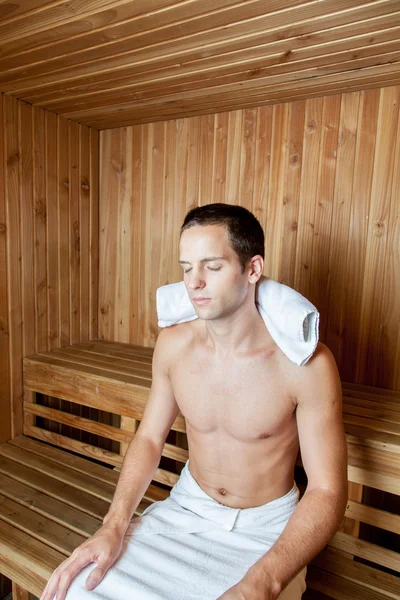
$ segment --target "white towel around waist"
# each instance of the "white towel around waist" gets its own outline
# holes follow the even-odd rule
[[[258,507],[243,509],[234,509],[219,503],[203,491],[191,474],[187,462],[177,483],[166,500],[154,503],[145,510],[141,517],[133,519],[126,535],[123,553],[95,590],[87,592],[84,587],[84,582],[94,565],[87,567],[74,581],[67,595],[68,600],[216,600],[228,589],[240,581],[252,565],[268,551],[282,532],[298,501],[298,490],[296,485],[283,497]],[[299,600],[305,589],[305,568],[289,585],[280,596],[279,600]]]

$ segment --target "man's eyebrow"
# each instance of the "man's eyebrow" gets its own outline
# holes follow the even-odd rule
[[[210,262],[217,260],[224,260],[224,257],[220,256],[219,257],[215,256],[216,257],[208,257],[200,260],[201,263]],[[191,264],[189,261],[181,260],[179,260],[179,264]]]

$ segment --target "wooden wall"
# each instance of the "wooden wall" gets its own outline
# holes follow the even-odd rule
[[[257,215],[266,232],[265,274],[297,289],[318,307],[321,313],[321,339],[333,350],[343,380],[400,390],[400,287],[399,216],[400,194],[400,128],[399,114],[400,86],[396,86],[245,110],[101,131],[99,334],[102,338],[153,346],[158,333],[155,305],[155,293],[158,286],[182,279],[178,262],[178,231],[187,210],[197,205],[218,201],[243,204]]]
[[[21,431],[22,411],[22,358],[33,353],[96,337],[98,332],[98,132],[7,96],[0,94],[0,403],[0,442]]]

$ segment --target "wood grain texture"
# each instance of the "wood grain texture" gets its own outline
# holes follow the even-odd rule
[[[113,2],[106,0],[75,1],[73,5],[56,1],[37,0],[21,3],[0,3],[0,91],[98,129],[240,109],[315,96],[318,90],[321,95],[365,89],[373,76],[375,87],[400,83],[400,13],[397,0],[364,1],[358,0],[252,0],[120,0]],[[246,163],[244,170],[251,169],[253,145],[249,142],[248,149],[241,157]],[[240,129],[247,119],[237,115],[236,125]],[[233,179],[226,193],[235,193]],[[253,179],[245,177],[241,184],[249,184]],[[237,157],[241,148],[238,144],[233,150]],[[244,198],[252,191],[241,189]],[[248,140],[253,135],[247,126]]]
[[[9,96],[0,95],[0,248],[0,381],[1,403],[0,441],[6,440],[22,431],[22,358],[39,351],[60,347],[97,336],[98,298],[98,133],[37,107],[32,107]],[[52,405],[56,409],[60,403],[56,401]]]
[[[25,402],[24,411],[27,417],[23,432],[35,440],[22,436],[0,446],[0,483],[7,483],[6,501],[0,497],[0,519],[66,555],[77,539],[75,534],[87,536],[82,529],[83,519],[77,515],[77,492],[81,493],[80,509],[94,519],[110,500],[118,476],[115,470],[105,476],[101,466],[87,463],[82,457],[94,459],[119,470],[128,444],[142,416],[151,383],[152,348],[113,341],[94,340],[59,349],[53,349],[24,359]],[[378,540],[363,537],[360,527],[368,525],[396,535],[400,527],[400,516],[384,506],[379,508],[364,501],[363,486],[391,493],[395,499],[400,495],[400,415],[399,392],[345,382],[343,386],[343,419],[348,445],[349,499],[342,528],[331,540],[326,551],[312,564],[323,571],[314,581],[315,570],[308,580],[309,585],[318,592],[322,585],[329,598],[341,598],[332,594],[334,587],[326,584],[330,579],[358,598],[397,598],[399,556],[396,548]],[[170,461],[167,468],[159,467],[153,477],[153,484],[145,494],[144,501],[153,499],[157,482],[170,487],[176,482],[183,464],[188,458],[184,421],[180,413],[172,426],[173,434],[164,446],[161,459]],[[84,417],[33,403],[30,390],[40,391],[87,406],[112,411],[122,416],[119,428]],[[35,415],[81,430],[94,433],[122,444],[119,454],[34,425],[29,418]],[[57,513],[57,505],[68,501],[68,512],[61,517]],[[41,514],[51,522],[45,533],[40,530]],[[42,489],[51,496],[48,510],[43,514],[47,501],[38,492]],[[63,527],[69,528],[70,534],[63,540]],[[29,514],[27,502],[32,504],[34,515]],[[74,452],[64,458],[62,449]],[[368,561],[369,566],[360,565],[359,559]],[[61,482],[68,484],[68,489],[59,487]],[[45,446],[42,442],[52,443],[53,447]],[[296,465],[301,466],[300,455]],[[388,568],[392,574],[384,573]]]
[[[399,390],[398,360],[400,355],[400,310],[395,300],[400,270],[398,246],[399,173],[400,147],[398,107],[400,87],[395,87],[322,97],[277,105],[110,130],[101,132],[101,184],[100,205],[101,239],[99,298],[99,334],[101,338],[153,346],[158,333],[154,297],[157,286],[181,280],[178,258],[178,233],[186,211],[193,206],[218,201],[242,204],[257,215],[266,233],[265,274],[296,289],[316,305],[321,314],[321,340],[332,349],[343,380]]]

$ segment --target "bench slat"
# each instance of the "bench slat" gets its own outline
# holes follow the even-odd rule
[[[119,455],[79,441],[46,430],[31,426],[24,425],[24,434],[33,436],[44,441],[53,442],[59,447],[74,451],[84,456],[97,459],[116,467],[121,467],[123,459],[123,457]],[[178,481],[178,475],[162,469],[158,468],[153,478],[153,480],[171,487]]]
[[[48,460],[44,457],[39,457],[34,454],[26,452],[17,447],[10,444],[0,444],[0,455],[51,477],[62,482],[73,486],[98,498],[111,502],[114,491],[114,487],[111,483],[100,482],[96,479],[83,475],[67,466],[59,464],[57,465],[52,461]]]
[[[400,572],[399,554],[395,552],[363,540],[341,532],[337,532],[333,537],[329,544],[329,546],[347,553],[354,555],[395,571]]]
[[[347,517],[390,531],[397,534],[400,534],[400,515],[395,514],[368,506],[352,500],[349,500],[347,505],[346,514]]]
[[[334,600],[348,600],[354,598],[365,600],[382,600],[398,598],[398,596],[389,595],[383,591],[378,591],[370,588],[364,585],[360,582],[356,582],[348,580],[338,575],[317,567],[311,565],[308,570],[307,578],[309,586],[316,591],[328,595],[328,597]]]
[[[88,537],[94,533],[98,529],[101,524],[101,519],[83,513],[79,510],[49,496],[45,493],[28,486],[0,473],[0,484],[1,494],[21,505],[41,515],[47,516],[53,521],[83,536]]]
[[[336,550],[329,549],[325,549],[312,561],[312,565],[334,573],[340,573],[340,576],[356,583],[361,582],[367,587],[384,594],[384,597],[395,598],[400,600],[400,593],[399,578],[387,572],[380,571],[373,567],[354,560],[349,560],[348,556]]]
[[[111,370],[105,369],[100,366],[92,366],[80,364],[75,361],[68,360],[63,357],[58,357],[56,351],[49,356],[36,354],[33,358],[23,360],[25,365],[39,364],[67,369],[70,375],[83,373],[87,376],[92,376],[102,380],[109,380],[115,382],[127,383],[136,386],[147,388],[149,389],[151,385],[150,379],[138,377],[133,375],[115,372]]]
[[[56,358],[64,363],[97,369],[101,369],[108,374],[108,377],[112,377],[116,374],[126,375],[130,377],[142,379],[151,383],[152,373],[151,365],[143,365],[138,361],[135,362],[114,357],[102,358],[101,355],[91,354],[74,349],[67,352],[60,350],[52,350],[51,358]],[[37,356],[45,356],[42,353]],[[127,364],[123,365],[123,360]]]
[[[7,476],[39,491],[45,491],[46,494],[96,518],[103,518],[107,512],[109,507],[109,502],[96,497],[88,493],[49,476],[26,466],[13,461],[3,456],[0,456],[0,472]]]
[[[102,481],[116,485],[120,475],[114,470],[103,465],[99,465],[79,456],[68,453],[61,449],[25,436],[20,436],[9,441],[9,443],[54,461],[54,462],[69,466],[70,468]],[[145,493],[144,498],[150,501],[156,501],[165,499],[169,494],[169,492],[157,486],[151,484]]]
[[[134,356],[149,360],[151,363],[154,351],[154,348],[108,340],[97,339],[88,341],[79,342],[70,346],[73,348],[84,348],[102,353],[112,351],[117,352],[121,352],[130,356]]]
[[[0,519],[0,565],[2,565],[3,557],[8,560],[19,566],[22,570],[27,569],[38,576],[41,580],[45,581],[49,578],[56,567],[65,559],[65,555],[57,551],[27,534],[17,530],[12,526]],[[34,589],[30,588],[29,591],[35,593]],[[18,577],[16,581],[21,584]]]
[[[85,541],[86,537],[72,531],[53,521],[47,517],[39,514],[19,504],[0,494],[0,519],[19,530],[29,534],[36,539],[43,542],[47,545],[62,553],[67,557],[71,554],[76,547]]]

